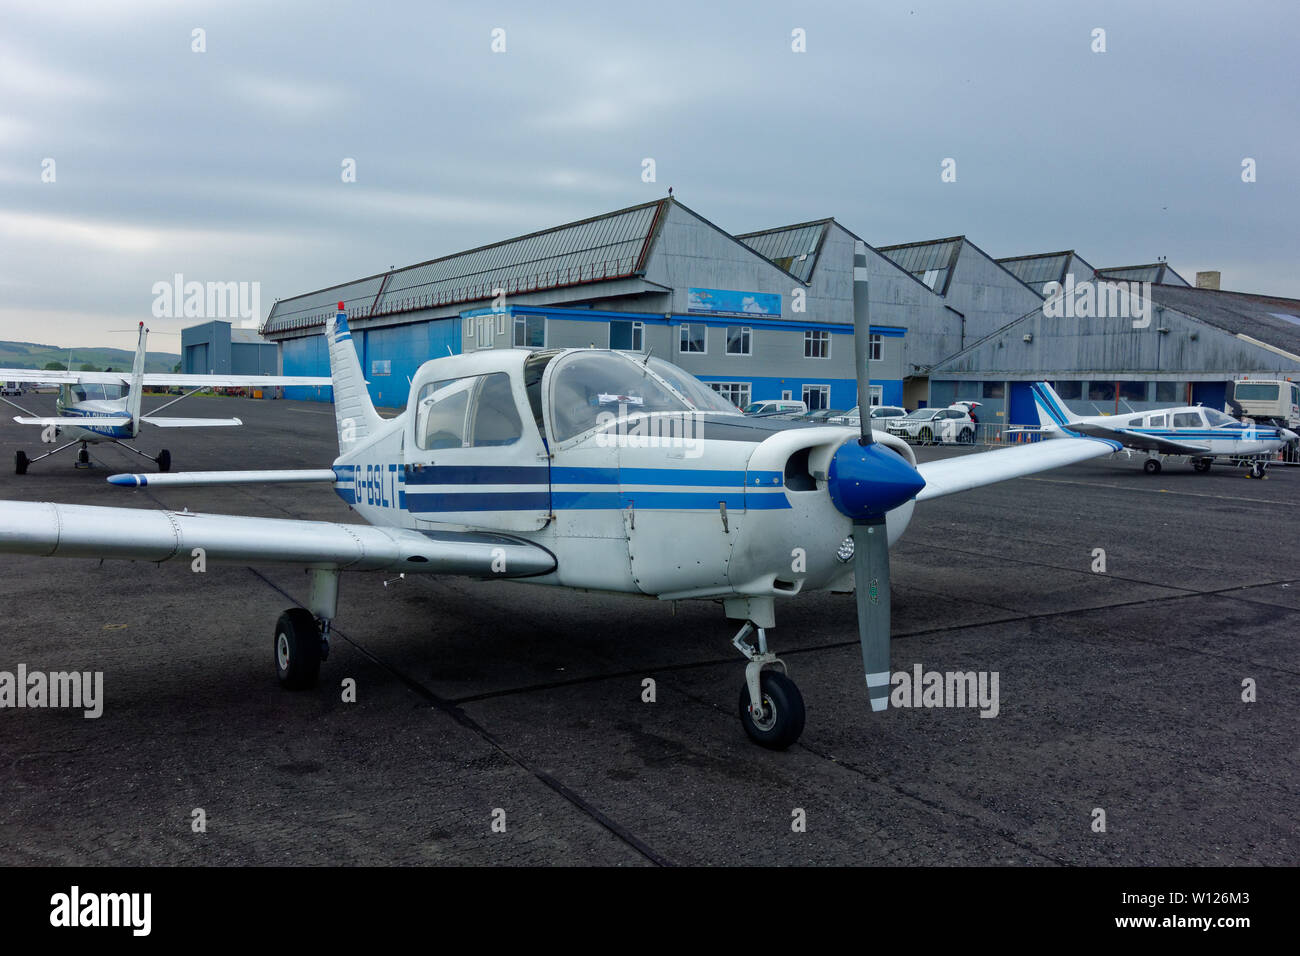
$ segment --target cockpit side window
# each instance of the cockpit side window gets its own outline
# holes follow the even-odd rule
[[[424,450],[511,445],[522,438],[522,425],[508,374],[497,372],[484,375],[430,383],[422,387],[416,408],[416,437],[418,446]]]
[[[1200,414],[1195,412],[1182,412],[1173,414],[1173,427],[1178,428],[1189,428],[1202,427],[1202,423]]]
[[[1162,413],[1162,414],[1149,416],[1148,427],[1164,427],[1166,423],[1166,415]]]

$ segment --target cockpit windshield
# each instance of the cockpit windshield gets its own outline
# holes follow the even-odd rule
[[[649,368],[661,377],[700,412],[741,415],[741,411],[720,394],[698,379],[676,366],[662,359],[652,356],[647,361]]]
[[[589,430],[604,422],[635,415],[665,412],[681,414],[693,411],[684,399],[666,385],[642,363],[617,353],[601,351],[577,351],[564,356],[555,362],[550,385],[553,432],[557,441],[564,441]]]
[[[1204,408],[1202,411],[1210,427],[1219,427],[1237,424],[1236,420],[1224,413],[1212,408]]]

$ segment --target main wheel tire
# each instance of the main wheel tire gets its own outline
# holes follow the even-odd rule
[[[1204,473],[1209,471],[1211,466],[1211,461],[1206,459],[1193,461],[1193,467],[1196,472]]]
[[[281,614],[276,625],[273,646],[277,676],[282,686],[292,690],[308,689],[316,685],[321,661],[321,636],[319,628],[311,613],[301,608],[292,608]]]
[[[747,682],[742,684],[739,702],[739,714],[747,735],[756,743],[769,749],[784,750],[798,739],[804,727],[806,714],[803,699],[796,685],[785,675],[777,671],[765,670],[760,673],[760,687],[766,715],[757,721],[751,711],[751,701]]]
[[[90,461],[88,451],[84,446],[83,448],[78,451],[76,461],[79,464],[84,465],[88,465]]]
[[[1145,472],[1148,474],[1158,474],[1161,470],[1161,464],[1158,459],[1148,458],[1144,463],[1143,467]]]
[[[28,458],[23,451],[19,450],[15,456],[15,473],[18,475],[23,475],[27,473],[27,469],[30,462]]]
[[[169,471],[171,464],[171,457],[168,449],[163,449],[158,456],[157,461],[158,469],[160,473],[165,473]]]
[[[929,444],[933,439],[933,432],[927,428],[921,431],[918,437],[922,444]]]

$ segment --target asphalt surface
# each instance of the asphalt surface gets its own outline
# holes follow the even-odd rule
[[[852,596],[808,595],[780,605],[771,639],[803,692],[809,716],[801,742],[783,754],[752,746],[735,715],[744,671],[719,605],[566,592],[515,582],[346,575],[333,650],[315,691],[285,692],[273,676],[271,632],[279,612],[307,598],[301,569],[139,564],[0,556],[0,669],[103,671],[105,704],[99,720],[68,710],[0,709],[0,862],[7,864],[1066,864],[1295,864],[1300,857],[1300,681],[1300,538],[1294,533],[1300,469],[1274,468],[1265,482],[1217,465],[1205,476],[1180,463],[1147,477],[1136,459],[1088,463],[923,504],[894,555],[893,670],[997,671],[1000,712],[990,720],[971,707],[896,709],[872,715],[863,686]],[[92,447],[93,468],[73,469],[71,450],[13,475],[13,452],[39,453],[39,432],[0,422],[0,498],[354,521],[357,517],[325,486],[118,490],[104,476],[151,466],[117,447]],[[176,470],[327,466],[334,456],[334,424],[328,405],[192,397],[175,414],[243,417],[244,429],[150,431],[140,444],[153,454],[164,437]],[[52,396],[25,396],[27,408],[52,414]],[[342,702],[344,678],[356,680],[357,702]],[[642,702],[643,679],[656,681],[656,702]],[[1255,681],[1257,702],[1242,702],[1244,679]],[[1093,572],[1096,548],[1105,549],[1106,572]],[[202,808],[207,831],[194,833],[194,810]],[[923,449],[921,459],[971,452]]]

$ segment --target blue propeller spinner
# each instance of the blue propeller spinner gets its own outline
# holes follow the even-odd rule
[[[918,471],[893,450],[875,442],[864,445],[854,439],[843,444],[832,458],[827,475],[831,501],[841,513],[856,520],[883,517],[886,513],[916,496],[925,486],[925,481]]]

